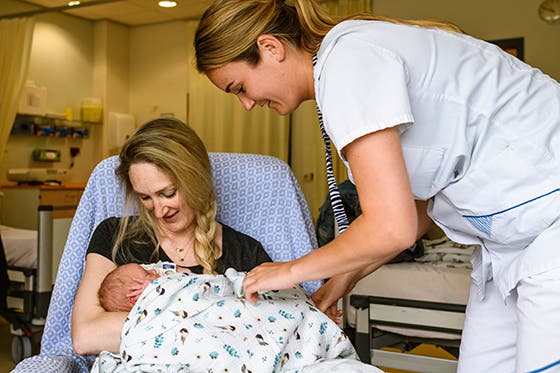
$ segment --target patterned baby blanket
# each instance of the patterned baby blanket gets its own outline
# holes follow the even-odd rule
[[[121,336],[120,356],[103,351],[97,359],[91,372],[259,372],[300,372],[303,368],[323,361],[342,358],[357,359],[354,348],[341,329],[324,314],[317,309],[301,287],[295,287],[287,290],[266,292],[259,295],[259,300],[254,306],[242,298],[242,281],[245,274],[229,269],[225,275],[203,275],[175,273],[155,279],[144,291],[125,322]]]

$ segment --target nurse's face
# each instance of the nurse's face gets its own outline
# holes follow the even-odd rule
[[[295,59],[299,55],[294,48],[286,47],[277,38],[264,36],[259,42],[260,61],[255,67],[244,61],[235,61],[214,69],[207,71],[206,74],[213,84],[227,93],[232,93],[236,95],[245,109],[250,111],[255,105],[264,106],[273,109],[282,115],[290,114],[305,100],[313,98],[312,72],[305,80],[300,78],[307,72]],[[311,78],[311,94],[308,79]],[[294,53],[285,53],[289,51]]]
[[[184,201],[182,196],[175,184],[168,174],[158,167],[150,163],[143,162],[132,164],[129,171],[129,175],[130,181],[144,208],[151,212],[158,222],[159,228],[165,231],[176,233],[182,232],[190,227],[194,222],[195,214]]]

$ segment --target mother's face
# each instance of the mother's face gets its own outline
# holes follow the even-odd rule
[[[142,162],[131,164],[129,172],[129,178],[133,189],[142,203],[143,207],[150,211],[158,222],[160,228],[167,231],[176,233],[187,229],[193,224],[195,216],[194,212],[184,200],[177,186],[168,174],[158,167],[150,163]]]

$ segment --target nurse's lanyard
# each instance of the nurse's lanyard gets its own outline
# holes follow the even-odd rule
[[[327,180],[330,200],[335,219],[337,224],[338,232],[341,233],[348,228],[349,224],[348,220],[334,174],[331,149],[331,141],[325,129],[323,121],[323,117],[318,105],[317,106],[318,118],[323,140],[325,145],[325,156],[326,162]],[[317,61],[317,55],[313,54],[313,66],[315,66]]]

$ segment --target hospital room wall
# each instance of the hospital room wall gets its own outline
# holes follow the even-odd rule
[[[128,76],[129,64],[128,27],[107,21],[94,22],[58,13],[48,13],[35,16],[35,26],[28,73],[28,79],[36,84],[47,88],[46,113],[63,114],[66,108],[71,108],[75,120],[80,118],[80,108],[83,99],[91,97],[101,98],[103,109],[103,119],[100,124],[86,124],[90,134],[85,138],[71,138],[45,137],[25,135],[14,135],[10,136],[4,158],[0,167],[0,184],[8,183],[6,173],[9,168],[70,168],[72,164],[71,172],[64,182],[73,184],[85,182],[95,165],[104,157],[117,150],[109,148],[107,139],[111,133],[107,118],[109,112],[129,112],[129,87]],[[37,148],[57,149],[61,151],[61,162],[36,162],[31,159],[31,151]],[[4,7],[10,4],[10,0],[0,3],[0,14],[15,11]],[[70,153],[70,147],[80,148],[78,156],[72,159]],[[77,121],[73,125],[81,125]]]
[[[537,9],[542,0],[471,0],[467,1],[445,0],[373,0],[373,13],[402,18],[419,19],[425,18],[447,20],[455,23],[473,36],[487,40],[504,39],[524,37],[525,61],[560,81],[560,47],[560,25],[550,25],[539,19]],[[311,118],[315,112],[313,103],[304,103],[294,115],[292,131],[292,166],[314,214],[325,197],[324,176],[323,145],[315,120]],[[311,181],[305,175],[314,175]]]
[[[426,18],[431,19],[440,19],[454,22],[470,35],[486,40],[506,39],[520,37],[524,37],[525,61],[560,81],[560,47],[560,25],[550,25],[539,19],[537,12],[538,7],[542,0],[495,0],[491,1],[483,0],[455,1],[437,0],[374,0],[374,12],[384,15],[418,19]]]
[[[186,23],[178,21],[130,28],[130,44],[129,49],[130,63],[129,68],[130,80],[129,99],[131,111],[135,116],[137,123],[142,123],[159,115],[172,115],[186,122],[187,99],[186,95],[188,70],[187,61],[187,48],[192,48],[192,41],[188,42]]]
[[[44,14],[36,17],[37,21],[31,58],[29,78],[49,87],[48,110],[62,113],[67,106],[72,106],[76,116],[81,98],[94,96],[103,97],[106,111],[112,110],[133,113],[137,124],[160,114],[172,113],[180,119],[186,119],[186,90],[188,78],[187,51],[191,46],[186,40],[185,22],[173,22],[130,28],[108,22],[93,22],[61,14]],[[374,11],[382,14],[412,18],[439,18],[453,21],[475,36],[487,39],[525,37],[525,60],[560,80],[560,49],[550,47],[557,45],[560,39],[560,27],[548,25],[539,20],[536,11],[541,0],[497,0],[490,2],[474,0],[467,3],[441,0],[373,0]],[[62,162],[50,166],[66,168],[70,165],[69,146],[78,146],[81,150],[72,172],[71,182],[85,182],[93,166],[103,157],[110,153],[104,145],[108,131],[106,123],[90,127],[90,138],[79,140],[12,136],[4,160],[0,166],[0,182],[5,183],[5,170],[16,167],[38,167],[46,165],[31,162],[30,151],[38,147],[62,148]],[[294,115],[292,130],[292,166],[315,215],[326,194],[325,189],[322,144],[314,121],[313,104]],[[2,0],[0,4],[0,15],[3,5],[11,0]]]
[[[79,113],[80,102],[83,98],[92,96],[93,76],[93,24],[74,17],[50,13],[36,17],[35,27],[28,73],[28,79],[33,81],[36,85],[47,87],[47,113],[63,114],[66,107],[71,107],[75,118]],[[83,182],[91,171],[90,160],[98,158],[96,144],[91,140],[97,138],[97,128],[92,128],[90,138],[84,139],[38,137],[26,135],[10,136],[3,160],[0,165],[0,184],[7,183],[6,173],[9,168],[47,167],[60,168],[69,168],[71,163],[69,147],[80,147],[80,154],[76,157],[69,182]],[[34,162],[31,158],[31,151],[36,148],[57,149],[61,150],[61,162]],[[3,6],[7,6],[10,0],[5,0],[0,7],[0,15]]]

